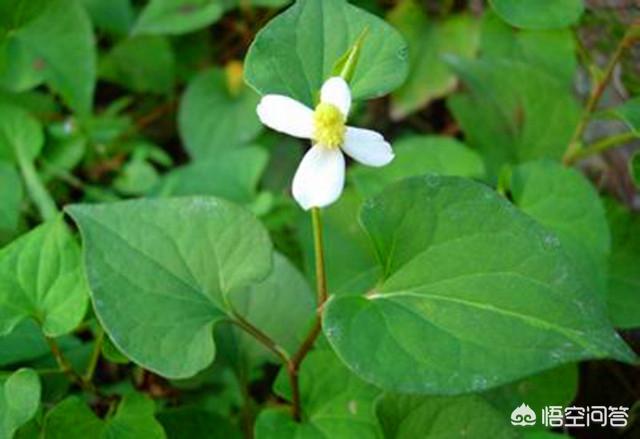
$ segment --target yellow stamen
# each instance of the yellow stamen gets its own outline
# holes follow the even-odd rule
[[[314,140],[319,144],[332,148],[336,148],[342,145],[346,131],[345,122],[345,118],[341,111],[334,105],[327,103],[320,103],[316,108],[314,114]]]

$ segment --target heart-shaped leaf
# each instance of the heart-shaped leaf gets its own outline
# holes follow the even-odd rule
[[[256,198],[258,183],[267,165],[268,155],[264,149],[257,146],[249,146],[235,149],[231,149],[207,159],[198,160],[184,166],[176,168],[164,176],[154,193],[161,196],[209,195],[223,198],[238,203],[247,204],[252,202]]]
[[[487,59],[474,61],[457,58],[448,60],[468,88],[468,92],[451,96],[447,102],[464,130],[469,146],[478,148],[483,155],[490,175],[495,177],[505,163],[519,163],[540,158],[560,159],[564,153],[580,116],[580,111],[570,89],[545,72],[532,65],[516,61]]]
[[[271,244],[267,233],[251,213],[229,202],[215,198],[189,197],[184,198],[130,201],[101,205],[74,205],[66,209],[79,225],[83,239],[85,260],[95,311],[114,344],[132,360],[162,375],[173,378],[189,377],[210,364],[214,357],[215,349],[211,327],[227,314],[227,294],[264,278],[271,269]]]
[[[576,45],[574,33],[569,29],[529,30],[517,29],[507,24],[493,12],[489,11],[483,15],[479,50],[483,59],[508,59],[527,63],[553,76],[568,87],[572,86],[577,68]]]
[[[225,9],[225,2],[221,0],[151,0],[141,13],[135,25],[133,32],[137,34],[181,34],[200,29],[216,21],[221,17]]]
[[[85,313],[88,297],[83,272],[79,248],[60,215],[56,218],[30,231],[0,251],[0,335],[10,333],[16,325],[26,318],[32,318],[38,322],[46,336],[55,337],[72,331],[81,321]]]
[[[59,93],[70,107],[82,115],[89,115],[92,105],[96,74],[96,47],[89,17],[79,0],[54,0],[35,2],[31,0],[19,0],[10,3],[14,6],[12,12],[28,11],[31,6],[31,14],[23,12],[22,17],[29,17],[9,32],[5,44],[0,44],[0,58],[7,57],[8,61],[0,70],[0,83],[16,91],[22,91],[35,86],[44,80]]]
[[[455,75],[442,59],[443,54],[450,54],[471,58],[477,50],[479,38],[479,27],[476,19],[468,15],[454,15],[439,21],[428,19],[421,6],[416,0],[403,0],[389,15],[390,22],[397,27],[409,44],[409,57],[410,65],[408,79],[392,95],[392,117],[400,119],[425,106],[434,99],[445,96],[455,89],[457,82]]]
[[[352,167],[349,174],[358,191],[363,196],[368,198],[377,194],[387,186],[408,177],[423,175],[427,173],[475,178],[482,178],[486,175],[483,161],[476,151],[472,150],[454,138],[437,136],[409,136],[393,143],[395,158],[390,164],[382,168],[375,168],[359,165]]]
[[[566,27],[577,22],[582,14],[584,7],[583,0],[490,0],[489,2],[499,16],[513,26],[529,29],[549,29]]]
[[[404,81],[407,71],[407,47],[401,36],[383,20],[350,4],[344,0],[298,0],[295,4],[273,20],[258,33],[247,55],[245,75],[246,81],[261,94],[273,93],[286,95],[312,106],[314,102],[314,97],[324,82],[332,73],[334,66],[356,41],[365,29],[367,33],[350,83],[354,100],[381,96],[391,91]]]
[[[40,403],[40,398],[41,388],[39,379],[36,373],[30,369],[20,369],[12,374],[6,379],[0,378],[0,437],[8,439],[12,438],[16,430],[30,420],[35,415]]]
[[[53,408],[45,418],[43,430],[45,439],[84,439],[88,437],[99,439],[117,438],[122,439],[162,439],[166,437],[163,428],[154,417],[155,405],[153,401],[141,394],[133,393],[124,396],[113,416],[104,420],[98,418],[86,404],[80,398],[73,396],[67,398]]]
[[[333,296],[327,304],[324,316],[324,332],[341,359],[359,376],[381,387],[394,391],[451,394],[484,390],[561,364],[587,358],[610,357],[624,361],[633,361],[635,356],[610,326],[604,309],[594,292],[584,285],[561,249],[558,237],[533,221],[487,187],[461,178],[430,176],[410,179],[391,187],[365,204],[361,218],[374,243],[384,274],[384,284],[366,296]]]
[[[262,128],[257,116],[256,109],[259,99],[258,95],[252,90],[240,83],[238,90],[231,90],[225,71],[218,69],[211,69],[197,75],[189,84],[181,100],[178,118],[180,134],[190,155],[194,158],[201,159],[207,158],[218,159],[220,153],[235,146],[252,141],[258,134]]]

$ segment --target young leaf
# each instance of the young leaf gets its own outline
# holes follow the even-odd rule
[[[440,21],[431,20],[427,18],[419,4],[414,0],[403,0],[389,15],[390,22],[396,26],[409,43],[409,58],[410,66],[407,81],[392,94],[392,116],[396,119],[401,119],[425,106],[435,99],[445,96],[456,88],[457,78],[441,57],[445,54],[451,54],[463,57],[472,57],[477,50],[479,37],[477,20],[467,15],[454,15]]]
[[[596,191],[589,181],[580,172],[551,161],[538,161],[527,163],[516,167],[512,170],[510,190],[515,204],[541,224],[554,232],[558,237],[562,246],[585,282],[589,284],[603,299],[606,295],[606,259],[610,249],[610,236],[604,208]]]
[[[637,269],[640,265],[640,216],[612,200],[608,200],[607,207],[607,216],[612,236],[612,247],[608,267],[608,303],[610,316],[615,326],[622,328],[633,328],[640,327],[640,270]]]
[[[582,14],[584,9],[583,0],[490,0],[489,2],[497,14],[508,23],[514,26],[529,29],[553,29],[566,27],[577,22]]]
[[[484,390],[565,363],[587,358],[609,357],[632,362],[636,357],[610,326],[601,302],[584,284],[567,260],[557,237],[520,212],[486,186],[456,177],[428,176],[410,179],[391,187],[364,205],[361,218],[375,246],[384,274],[384,284],[366,296],[333,296],[327,303],[323,318],[324,332],[341,359],[359,376],[385,389],[402,392],[452,394]]]
[[[96,314],[116,346],[135,362],[166,377],[175,378],[189,377],[210,364],[214,357],[215,347],[212,337],[212,326],[225,317],[227,294],[264,278],[271,269],[271,244],[267,233],[250,213],[231,203],[216,198],[191,197],[187,198],[130,201],[101,205],[73,205],[67,209],[80,228],[84,244],[84,255]]]
[[[0,320],[0,335],[10,333],[16,325],[25,319],[32,318],[40,324],[45,335],[55,337],[65,334],[73,330],[81,321],[85,313],[88,297],[86,284],[84,280],[79,248],[60,215],[58,217],[30,231],[0,251]]]
[[[187,150],[192,157],[197,159],[216,158],[223,151],[253,140],[262,129],[256,113],[256,109],[259,98],[253,90],[243,86],[237,91],[230,90],[225,71],[218,69],[211,69],[201,73],[190,82],[181,100],[178,118],[180,134]]]
[[[490,175],[495,178],[503,165],[507,163],[519,163],[540,158],[561,159],[580,116],[580,110],[570,91],[553,77],[531,65],[509,60],[483,60],[473,61],[456,58],[448,60],[470,91],[449,97],[448,104],[465,132],[467,143],[472,147],[478,148],[483,155]]]
[[[68,397],[57,405],[46,415],[43,429],[45,438],[50,439],[84,439],[88,438],[103,439],[115,438],[122,439],[162,439],[166,437],[163,428],[154,417],[155,407],[154,402],[144,395],[137,393],[132,393],[124,396],[119,404],[115,415],[104,420],[98,418],[86,404],[80,398],[73,396]]]
[[[385,438],[394,439],[434,439],[459,437],[509,439],[518,437],[509,423],[506,414],[497,410],[481,397],[473,395],[450,397],[386,394],[379,401],[376,407],[376,412],[382,426]]]
[[[335,65],[357,40],[366,27],[367,34],[359,54],[358,62],[350,82],[354,99],[361,99],[382,96],[402,84],[407,72],[406,46],[401,36],[383,20],[356,7],[343,0],[298,0],[295,4],[273,20],[258,33],[247,55],[245,75],[246,81],[261,94],[273,93],[286,95],[313,107],[314,96],[332,72]]]
[[[83,116],[87,115],[91,112],[96,73],[96,47],[89,17],[79,0],[52,0],[39,2],[40,8],[34,8],[33,14],[24,14],[30,18],[21,23],[18,28],[10,32],[4,45],[0,44],[0,58],[2,58],[2,47],[9,52],[8,61],[4,67],[0,69],[0,82],[17,91],[23,91],[36,85],[44,79],[55,91],[59,93],[70,107]],[[16,12],[32,0],[20,0],[12,3]],[[24,82],[22,77],[26,75],[32,78]]]
[[[141,13],[133,30],[134,34],[183,34],[203,28],[217,21],[225,11],[225,2],[220,0],[151,0]]]
[[[387,186],[408,177],[423,175],[427,173],[475,178],[483,178],[485,174],[484,164],[480,156],[475,151],[468,148],[462,143],[451,137],[429,136],[413,136],[402,138],[393,144],[395,158],[389,165],[382,168],[374,168],[358,165],[351,168],[349,175],[359,193],[366,198],[374,196]]]
[[[256,439],[276,439],[294,437],[302,439],[337,438],[353,438],[372,439],[380,437],[379,426],[373,411],[374,403],[380,390],[362,381],[354,375],[338,360],[333,352],[328,351],[314,351],[305,359],[300,372],[300,389],[303,412],[303,421],[299,423],[293,421],[288,410],[278,409],[267,409],[260,414],[256,423],[255,431]],[[281,372],[275,384],[276,392],[287,399],[291,398],[291,391],[285,373]]]
[[[16,430],[34,417],[39,406],[41,389],[40,382],[37,374],[32,369],[20,369],[5,379],[0,378],[0,437],[8,439],[12,438]]]

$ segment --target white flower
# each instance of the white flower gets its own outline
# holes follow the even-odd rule
[[[385,141],[382,135],[374,131],[351,127],[345,125],[351,104],[351,95],[349,87],[345,80],[340,77],[332,77],[323,84],[320,94],[320,102],[314,111],[298,101],[282,95],[265,95],[257,107],[258,116],[263,123],[273,129],[296,137],[312,140],[312,148],[306,153],[297,170],[293,180],[292,194],[305,211],[314,207],[324,207],[336,201],[343,190],[345,174],[345,163],[343,152],[362,164],[378,167],[388,164],[394,157],[390,144]]]

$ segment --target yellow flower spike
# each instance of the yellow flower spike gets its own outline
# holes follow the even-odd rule
[[[314,140],[319,144],[331,148],[335,148],[340,147],[343,143],[346,130],[345,122],[345,117],[339,109],[335,105],[328,103],[320,103],[316,108],[313,115],[314,123]]]

